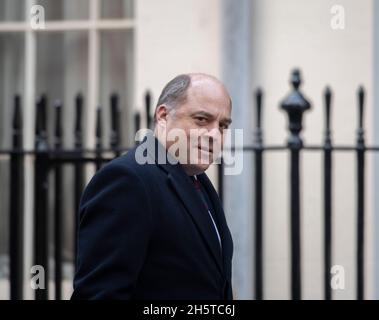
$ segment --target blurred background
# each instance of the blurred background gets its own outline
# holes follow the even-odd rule
[[[332,215],[331,264],[341,266],[343,285],[332,290],[333,299],[356,299],[358,290],[357,271],[357,252],[361,244],[364,253],[363,284],[364,299],[379,299],[379,199],[379,159],[375,152],[365,152],[364,209],[358,205],[356,142],[359,114],[357,90],[362,85],[365,93],[363,123],[365,143],[369,146],[379,145],[379,112],[375,107],[379,102],[379,5],[377,0],[311,0],[206,0],[0,0],[0,151],[0,299],[11,299],[11,255],[21,262],[16,288],[17,298],[34,299],[36,294],[30,285],[31,268],[35,263],[36,241],[37,223],[36,210],[36,187],[35,153],[25,153],[22,159],[21,183],[23,191],[19,193],[11,187],[12,175],[10,165],[12,142],[15,132],[14,116],[17,102],[22,116],[22,146],[24,150],[33,150],[38,142],[37,113],[43,94],[46,113],[45,141],[51,148],[56,141],[55,106],[61,106],[62,128],[61,148],[69,150],[77,146],[77,116],[78,94],[83,105],[80,130],[81,148],[94,149],[100,141],[105,149],[111,147],[114,130],[112,119],[111,96],[117,96],[118,145],[125,148],[134,146],[136,127],[146,127],[162,87],[177,74],[191,72],[209,73],[221,79],[230,91],[233,102],[233,128],[244,129],[244,145],[252,145],[256,139],[256,102],[254,93],[259,86],[263,92],[262,115],[263,144],[285,146],[289,135],[287,114],[280,109],[280,103],[293,88],[289,82],[291,71],[299,67],[303,81],[300,90],[311,104],[311,110],[304,115],[302,137],[305,145],[323,145],[325,136],[325,114],[324,89],[329,85],[333,93],[330,124],[333,143],[340,146],[351,146],[351,152],[333,152],[331,211]],[[263,154],[262,178],[262,282],[264,299],[291,299],[290,158],[287,148]],[[234,239],[233,282],[235,299],[256,299],[256,195],[254,152],[245,152],[242,172],[237,175],[220,175],[216,164],[207,171],[223,198],[226,217]],[[300,169],[301,233],[301,286],[303,299],[324,299],[324,244],[325,238],[323,149],[302,152]],[[62,167],[62,193],[65,197],[60,206],[61,253],[60,260],[61,296],[56,296],[56,236],[56,198],[48,192],[45,226],[48,267],[48,297],[67,299],[71,296],[75,250],[75,211],[77,200],[72,191],[77,167],[71,163]],[[94,163],[83,166],[85,185],[96,171]],[[358,213],[364,211],[364,238],[357,235]],[[97,125],[99,107],[102,114],[101,136]],[[20,237],[11,237],[12,224]],[[48,176],[49,186],[54,185],[54,177]],[[11,222],[12,215],[19,217]]]

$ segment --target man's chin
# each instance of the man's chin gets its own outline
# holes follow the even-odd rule
[[[203,173],[209,168],[210,164],[204,164],[198,163],[200,164],[191,164],[183,165],[183,166],[185,170],[188,175],[197,175]]]

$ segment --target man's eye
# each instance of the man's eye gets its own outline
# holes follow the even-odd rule
[[[196,120],[200,122],[205,123],[207,120],[207,118],[203,117],[197,117]]]

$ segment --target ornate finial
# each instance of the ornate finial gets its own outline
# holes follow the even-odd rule
[[[302,129],[302,115],[304,111],[308,110],[311,106],[307,99],[304,98],[299,89],[301,83],[300,74],[299,70],[295,69],[292,73],[291,82],[293,89],[287,97],[283,101],[281,104],[281,108],[287,112],[289,120],[289,124],[290,136],[288,140],[288,145],[293,147],[300,148],[302,145],[302,141],[300,137],[300,132]]]
[[[21,119],[21,98],[18,94],[14,96],[14,108],[13,125],[13,129],[16,130],[20,130],[21,126],[22,126]]]
[[[102,137],[102,110],[101,106],[98,106],[96,110],[96,137],[97,139],[101,139]]]
[[[61,127],[62,121],[62,114],[61,116],[62,108],[62,102],[59,100],[55,100],[53,104],[53,106],[55,110],[55,136],[57,140],[60,140],[62,136],[62,125]]]
[[[325,89],[324,94],[325,107],[326,123],[326,130],[329,131],[330,129],[330,114],[331,102],[332,94],[331,90],[329,86],[328,85]]]
[[[301,83],[301,74],[299,69],[294,69],[291,76],[291,83],[294,89],[297,91]]]
[[[256,102],[256,106],[257,128],[260,128],[261,126],[261,118],[262,106],[262,102],[263,92],[261,88],[258,88],[255,93]]]
[[[146,122],[147,128],[151,129],[151,121],[152,123],[151,114],[151,107],[152,95],[150,90],[147,90],[145,94],[145,102],[146,118]]]
[[[363,128],[363,120],[364,104],[365,92],[363,86],[360,86],[358,90],[358,97],[359,115],[359,127],[362,128]]]

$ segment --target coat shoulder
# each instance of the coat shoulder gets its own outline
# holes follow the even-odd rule
[[[136,154],[136,146],[127,152],[113,159],[107,163],[96,173],[92,179],[96,179],[96,177],[103,177],[107,175],[114,175],[126,173],[143,183],[147,188],[148,184],[147,182],[162,177],[162,170],[160,170],[156,163],[152,161],[144,162],[139,160]]]

